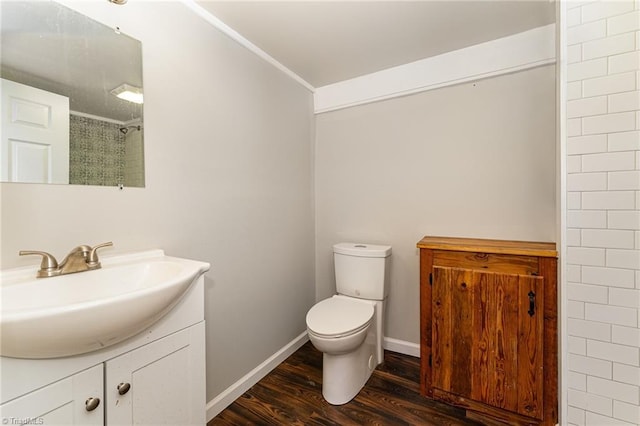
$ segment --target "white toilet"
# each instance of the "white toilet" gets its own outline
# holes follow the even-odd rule
[[[389,264],[391,252],[391,246],[347,243],[341,243],[333,246],[337,294],[314,305],[309,311],[306,317],[307,331],[313,345],[323,353],[323,376],[322,393],[326,401],[334,405],[344,404],[354,398],[367,381],[375,367],[383,361],[383,350],[382,345],[385,301],[389,288]]]

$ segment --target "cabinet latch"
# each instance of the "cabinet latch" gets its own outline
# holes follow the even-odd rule
[[[429,273],[429,284],[432,285],[433,285],[433,273]]]
[[[430,368],[432,365],[432,356],[430,353],[428,361]]]
[[[528,294],[529,302],[529,308],[528,313],[531,317],[532,316],[535,314],[535,293],[532,291],[531,290]]]

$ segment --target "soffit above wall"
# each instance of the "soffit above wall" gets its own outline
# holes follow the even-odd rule
[[[217,1],[201,0],[198,4],[314,87],[319,87],[481,43],[549,24],[555,22],[555,3],[546,0],[528,1],[308,1]]]

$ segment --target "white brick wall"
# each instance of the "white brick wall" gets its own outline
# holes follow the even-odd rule
[[[562,313],[567,325],[567,346],[564,350],[567,362],[568,376],[563,378],[567,384],[567,419],[561,419],[561,424],[588,425],[640,425],[640,131],[640,0],[602,1],[567,2],[566,19],[567,58],[566,105],[567,198],[565,292],[567,299],[566,312]]]

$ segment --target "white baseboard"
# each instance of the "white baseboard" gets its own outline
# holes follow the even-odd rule
[[[390,351],[407,355],[420,358],[420,345],[416,343],[409,342],[396,339],[388,337],[384,337],[383,344],[384,349]]]
[[[210,401],[206,404],[206,414],[208,422],[264,377],[271,371],[302,346],[309,340],[306,330],[298,336],[284,347],[270,357]]]

